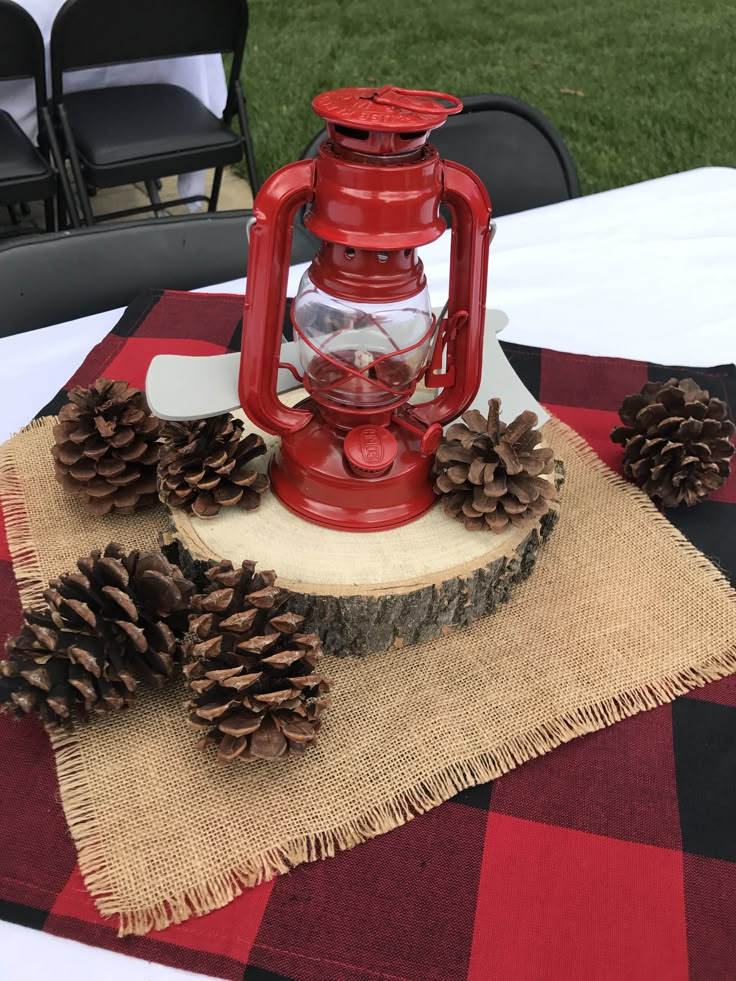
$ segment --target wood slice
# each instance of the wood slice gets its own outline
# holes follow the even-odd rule
[[[166,552],[190,575],[201,574],[207,562],[228,559],[237,564],[248,558],[277,573],[279,585],[291,592],[290,609],[306,617],[311,628],[320,632],[326,651],[336,655],[357,655],[422,642],[494,612],[515,584],[531,574],[538,550],[557,522],[559,503],[545,517],[524,529],[511,528],[500,534],[466,531],[462,523],[447,516],[439,503],[421,518],[403,527],[380,532],[354,533],[325,529],[291,514],[272,493],[266,493],[257,512],[223,509],[215,519],[204,520],[172,510],[169,531],[162,536]],[[272,453],[277,438],[263,434]],[[552,478],[561,485],[561,466]],[[292,392],[284,401],[296,402],[299,398]],[[265,470],[267,457],[258,462]],[[247,422],[249,431],[259,431]]]

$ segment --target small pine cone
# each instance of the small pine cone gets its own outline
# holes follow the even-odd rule
[[[246,561],[236,570],[227,560],[212,567],[207,574],[210,585],[192,600],[191,635],[184,650],[188,660],[183,669],[195,697],[188,704],[192,726],[205,732],[198,746],[217,745],[219,760],[248,759],[272,760],[288,754],[301,754],[313,743],[320,727],[320,716],[330,703],[328,683],[315,669],[322,652],[318,635],[301,632],[303,618],[285,610],[287,594],[275,585],[275,573],[268,571],[255,573],[255,563]]]
[[[84,719],[90,712],[101,714],[129,706],[139,679],[160,688],[172,677],[175,663],[180,660],[180,640],[187,627],[189,602],[194,586],[159,553],[131,551],[127,555],[120,545],[110,544],[103,552],[95,551],[77,562],[78,573],[65,574],[50,583],[44,594],[45,605],[24,612],[24,623],[19,635],[7,640],[8,659],[0,661],[0,710],[18,717],[38,712],[47,731],[72,727],[75,714]]]
[[[78,496],[90,511],[97,515],[110,513],[127,514],[156,501],[156,469],[159,453],[159,420],[151,414],[143,392],[129,386],[127,382],[102,378],[89,388],[77,387],[69,392],[69,400],[60,410],[57,424],[53,429],[55,444],[52,449],[56,477],[66,492]]]
[[[551,449],[538,447],[543,436],[534,428],[538,421],[535,412],[524,411],[508,425],[500,421],[501,400],[497,398],[490,400],[487,419],[478,410],[470,410],[463,415],[463,422],[451,425],[436,452],[435,460],[437,473],[434,490],[441,497],[446,514],[463,521],[467,530],[490,530],[500,533],[510,526],[522,527],[546,514],[556,497],[555,484],[541,475],[552,473],[555,457]]]
[[[235,505],[246,510],[254,510],[260,505],[260,496],[269,486],[268,476],[248,467],[251,461],[267,451],[261,436],[250,434],[243,439],[244,423],[227,413],[209,419],[166,423],[162,430],[163,444],[159,467],[159,496],[170,508],[181,508],[198,517],[205,519],[216,517],[221,508]]]
[[[611,440],[624,446],[623,466],[625,474],[642,488],[648,495],[666,507],[692,506],[702,501],[724,484],[730,473],[730,457],[735,453],[731,438],[736,428],[728,416],[728,406],[723,400],[712,398],[691,379],[678,380],[673,378],[664,383],[652,382],[645,384],[640,393],[626,397],[618,413],[623,424],[612,431]]]

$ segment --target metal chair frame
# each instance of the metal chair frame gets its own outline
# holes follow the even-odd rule
[[[173,51],[162,46],[160,55],[152,54],[156,47],[149,36],[145,55],[139,58],[99,59],[90,56],[88,64],[81,65],[76,58],[72,66],[64,56],[64,37],[69,16],[85,4],[92,6],[99,5],[99,0],[67,0],[57,14],[52,28],[51,41],[52,103],[55,119],[72,172],[82,215],[82,223],[89,226],[101,220],[126,217],[153,212],[156,217],[167,207],[203,202],[208,202],[208,212],[216,212],[224,166],[216,166],[210,195],[182,196],[162,203],[158,192],[159,182],[152,179],[144,181],[151,204],[95,216],[92,210],[89,191],[67,111],[64,104],[63,76],[65,70],[161,58],[176,57],[192,54],[226,53],[230,48],[200,50],[194,38],[186,49]],[[254,196],[260,186],[257,175],[255,156],[248,121],[245,96],[240,78],[247,36],[249,15],[247,0],[239,0],[242,20],[237,37],[233,39],[231,64],[226,105],[221,120],[231,129],[233,121],[237,116],[249,180]],[[208,0],[200,0],[206,6]]]
[[[31,59],[24,67],[18,62],[8,75],[3,69],[4,59],[0,59],[0,79],[29,78],[33,79],[38,133],[38,149],[49,164],[55,176],[57,189],[57,210],[54,209],[54,196],[43,199],[46,231],[51,233],[57,229],[57,211],[59,227],[63,222],[65,211],[69,212],[73,226],[78,227],[71,188],[63,161],[63,157],[53,124],[47,96],[44,43],[40,30],[30,13],[12,0],[0,0],[0,11],[5,19],[15,20],[18,32],[23,31],[31,50]],[[18,60],[20,45],[15,44],[11,57]],[[12,43],[12,39],[6,36],[3,41]]]

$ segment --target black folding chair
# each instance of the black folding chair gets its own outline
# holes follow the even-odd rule
[[[259,190],[254,156],[240,76],[248,27],[248,0],[67,0],[54,21],[51,38],[52,92],[54,108],[72,170],[85,224],[95,223],[87,187],[103,188],[144,181],[152,204],[98,216],[102,218],[120,217],[153,211],[156,215],[167,206],[207,200],[211,211],[216,211],[223,169],[245,157],[252,192]],[[128,85],[64,93],[64,72],[106,65],[210,53],[232,53],[227,99],[222,118],[218,118],[187,90],[171,84]],[[215,167],[211,196],[186,197],[162,203],[156,186],[159,178]],[[230,127],[237,116],[239,134]]]
[[[65,173],[61,174],[60,156],[47,105],[43,40],[37,24],[27,11],[11,0],[0,0],[0,79],[15,79],[32,78],[34,82],[38,133],[38,148],[33,144],[9,113],[0,110],[0,204],[7,206],[14,219],[13,205],[44,200],[46,230],[53,231],[56,226],[54,199],[57,188],[57,176],[48,158],[53,151],[67,197],[70,192]]]
[[[254,212],[246,210],[100,225],[61,233],[26,236],[0,243],[0,296],[2,300],[0,338],[127,305],[144,289],[190,290],[246,276],[248,259],[248,227]],[[315,251],[305,231],[295,227],[291,260],[294,264],[311,259]]]
[[[558,130],[538,109],[523,101],[510,96],[489,94],[463,97],[463,112],[448,117],[444,125],[430,134],[429,140],[438,150],[441,156],[469,167],[481,178],[491,197],[494,217],[530,209],[580,196],[580,188],[574,161]],[[321,131],[302,153],[302,158],[316,158],[319,146],[326,138],[326,131]]]

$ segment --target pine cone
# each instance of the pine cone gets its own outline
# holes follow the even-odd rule
[[[678,380],[673,378],[662,384],[654,382],[646,383],[640,393],[626,397],[618,413],[624,425],[612,430],[611,440],[624,446],[623,466],[625,474],[636,483],[651,497],[658,500],[666,507],[697,504],[723,485],[730,472],[729,458],[735,451],[730,439],[736,428],[728,416],[728,408],[724,401],[711,397],[691,379]]]
[[[550,448],[537,448],[542,438],[541,433],[536,429],[537,415],[530,411],[524,411],[508,425],[499,420],[501,400],[497,398],[489,401],[489,411],[487,419],[478,410],[470,410],[462,416],[463,422],[451,425],[436,452],[437,477],[433,490],[441,496],[446,513],[463,521],[468,530],[491,530],[499,533],[511,525],[521,527],[547,513],[556,495],[555,485],[541,475],[553,472],[554,454]]]
[[[71,727],[75,714],[84,719],[90,711],[99,714],[131,705],[138,678],[160,688],[171,676],[180,653],[179,640],[188,625],[188,601],[195,587],[159,553],[131,551],[127,556],[121,545],[109,544],[103,553],[95,551],[77,562],[79,573],[65,574],[50,583],[44,594],[45,605],[24,612],[24,624],[19,635],[7,640],[8,659],[0,662],[0,710],[18,717],[37,711],[48,731]]]
[[[330,703],[328,682],[314,670],[322,651],[318,635],[301,633],[303,618],[285,610],[286,593],[275,585],[275,573],[268,571],[255,573],[255,563],[246,561],[236,570],[230,562],[222,562],[208,570],[209,588],[192,599],[191,637],[186,646],[187,663],[184,670],[195,696],[187,707],[192,710],[190,720],[194,727],[206,731],[198,746],[218,745],[218,759],[276,759],[289,753],[302,754],[314,740],[320,727],[320,716]]]
[[[262,437],[252,434],[242,438],[244,423],[227,413],[210,419],[165,423],[162,432],[164,442],[159,467],[159,496],[170,508],[182,508],[200,518],[215,518],[222,507],[237,505],[246,510],[255,510],[260,505],[260,496],[270,485],[266,475],[249,468],[249,462],[267,451]]]
[[[158,442],[159,420],[150,413],[144,394],[124,381],[112,381],[102,378],[89,388],[77,387],[69,392],[69,401],[60,409],[58,423],[53,429],[55,444],[52,448],[56,476],[66,492],[78,496],[93,514],[101,515],[111,512],[128,515],[141,507],[156,501],[156,468],[159,452]]]

